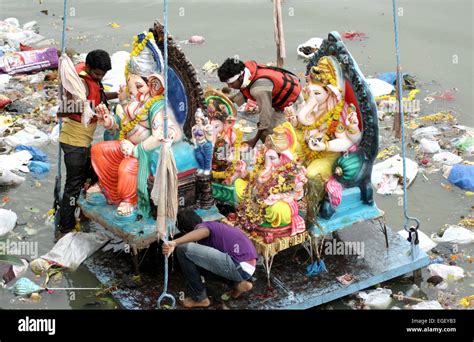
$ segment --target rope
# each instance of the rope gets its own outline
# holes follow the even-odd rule
[[[163,31],[164,39],[164,83],[165,81],[164,88],[165,86],[164,95],[165,99],[164,116],[164,130],[163,134],[164,139],[168,139],[168,114],[167,110],[168,92],[168,1],[164,0],[164,7],[163,11],[164,21],[164,27]]]
[[[58,210],[61,194],[61,179],[62,177],[61,172],[62,167],[61,163],[62,159],[62,153],[59,140],[58,138],[58,170],[55,182],[56,182],[55,189],[55,202],[54,206],[56,211]],[[63,23],[61,45],[61,54],[65,54],[66,40],[66,32],[67,24],[66,26],[67,16],[67,6],[68,0],[64,0],[63,11]],[[59,86],[59,100],[62,101],[63,97],[63,89],[61,83]],[[62,127],[62,118],[63,117],[59,116],[59,134],[61,133]],[[55,227],[57,227],[59,223],[59,216],[56,212],[55,219]],[[60,189],[58,190],[56,194],[56,189]]]
[[[168,92],[168,0],[164,0],[164,6],[163,10],[164,24],[163,32],[164,38],[164,85],[165,88],[164,93],[164,101],[163,136],[166,141],[168,134],[168,114],[167,110]],[[170,299],[171,303],[171,308],[174,308],[176,304],[176,301],[173,295],[167,293],[168,289],[168,282],[169,278],[168,265],[169,257],[165,255],[164,266],[164,282],[163,291],[158,300],[157,304],[160,309],[162,301],[166,298]],[[164,243],[168,243],[169,231],[169,224],[166,224],[166,231],[164,239]],[[163,154],[163,150],[165,146],[163,144],[161,154]],[[169,176],[168,174],[165,176]]]
[[[406,175],[406,151],[405,136],[404,113],[402,90],[402,80],[400,56],[399,43],[398,18],[397,13],[397,0],[392,0],[393,10],[394,26],[397,72],[397,95],[399,106],[400,116],[402,153],[403,163],[403,208],[405,221],[404,224],[404,228],[408,233],[408,240],[413,246],[418,244],[418,230],[420,222],[417,218],[408,216],[407,192]],[[409,228],[409,221],[414,221],[416,225]],[[411,253],[414,258],[416,253]]]

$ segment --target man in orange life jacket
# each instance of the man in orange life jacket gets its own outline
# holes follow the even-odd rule
[[[76,208],[76,201],[85,182],[90,177],[93,184],[98,180],[92,168],[90,158],[90,149],[91,145],[97,125],[97,116],[94,116],[86,128],[81,122],[82,107],[74,103],[70,94],[66,93],[66,103],[62,103],[62,107],[59,111],[59,115],[64,116],[62,127],[59,140],[61,148],[64,154],[64,162],[66,166],[66,181],[63,196],[60,204],[59,221],[59,232],[64,234],[74,229],[76,224],[74,213]],[[117,98],[117,93],[104,93],[103,87],[101,81],[105,75],[111,68],[111,60],[109,55],[106,51],[100,50],[95,50],[88,53],[85,63],[81,63],[75,66],[78,73],[86,88],[88,101],[90,101],[92,110],[101,103],[107,104],[107,99]]]
[[[249,99],[256,101],[260,111],[260,121],[258,124],[258,131],[255,137],[246,142],[250,147],[254,147],[259,140],[265,141],[266,137],[271,133],[273,128],[286,121],[285,115],[283,111],[286,107],[294,105],[298,107],[303,104],[300,81],[293,73],[284,69],[258,64],[254,61],[243,62],[235,58],[229,58],[218,68],[218,75],[221,82],[226,82],[230,88],[241,90],[235,96],[231,97],[232,101],[240,105],[244,103]]]

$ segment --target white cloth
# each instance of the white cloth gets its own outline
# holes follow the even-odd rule
[[[81,117],[81,122],[87,127],[90,120],[95,114],[91,108],[90,104],[87,100],[87,91],[84,84],[78,74],[73,63],[69,57],[64,52],[61,56],[59,60],[59,75],[61,83],[64,89],[70,93],[76,101],[77,100],[82,101],[84,105],[83,110]]]
[[[178,209],[178,184],[177,169],[175,159],[173,155],[171,147],[172,141],[167,141],[161,146],[159,163],[156,172],[154,184],[151,194],[151,198],[157,206],[157,218],[156,223],[159,238],[167,238],[167,224],[176,220]]]

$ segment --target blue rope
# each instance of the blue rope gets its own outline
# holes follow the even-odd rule
[[[167,111],[168,89],[168,1],[164,0],[164,7],[163,11],[164,21],[164,76],[165,87],[164,96],[165,107],[164,108],[164,138],[166,139],[168,136],[168,115]]]
[[[164,0],[164,7],[163,11],[164,21],[164,27],[163,31],[164,39],[164,85],[165,89],[164,94],[164,116],[163,123],[164,127],[163,132],[165,140],[168,135],[168,115],[167,111],[168,87],[168,1]],[[175,308],[175,299],[173,295],[167,293],[169,276],[168,267],[169,257],[165,255],[164,266],[164,287],[162,293],[158,299],[158,307],[161,307],[161,303],[165,298],[169,298],[171,302],[171,308]],[[168,243],[169,231],[169,224],[166,224],[166,235],[164,239],[164,243]]]
[[[402,86],[403,78],[402,80],[401,68],[399,44],[398,18],[397,13],[397,0],[392,0],[394,24],[395,44],[397,68],[397,94],[399,106],[401,133],[401,137],[403,165],[403,206],[405,222],[404,223],[404,229],[410,234],[408,239],[412,244],[418,244],[418,240],[417,231],[421,222],[417,218],[408,216],[407,192],[406,175],[406,152],[405,135],[404,112],[403,99]],[[414,221],[417,225],[413,228],[409,228],[409,221]]]
[[[61,49],[61,53],[64,54],[66,45],[66,31],[67,25],[66,27],[67,13],[67,4],[68,0],[64,0],[63,11],[63,26],[62,30]],[[62,178],[61,171],[62,167],[61,163],[62,159],[62,153],[59,140],[58,138],[58,167],[57,182],[59,182],[59,187],[61,187],[61,176]],[[60,84],[59,91],[59,98],[61,102],[63,99],[63,89]],[[61,133],[62,127],[62,118],[60,115],[59,120],[59,134]],[[57,222],[59,215],[55,215],[55,226],[57,226],[59,222]],[[61,197],[60,190],[58,196]],[[62,201],[59,197],[57,201]],[[62,107],[64,111],[64,103]],[[54,209],[56,210],[59,208],[57,207]]]
[[[62,43],[61,48],[63,54],[65,51],[65,45],[66,31],[66,27],[67,9],[67,0],[64,0],[63,16],[63,20],[62,39]]]

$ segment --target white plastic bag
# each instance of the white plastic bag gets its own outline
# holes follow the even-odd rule
[[[419,142],[422,138],[427,138],[432,139],[436,136],[440,134],[440,132],[437,128],[432,126],[427,126],[429,127],[424,127],[416,129],[413,133],[412,135],[412,139]]]
[[[59,139],[60,132],[60,128],[58,123],[52,130],[49,136],[49,138],[52,142],[57,143]]]
[[[460,163],[463,159],[461,157],[450,152],[445,151],[435,154],[433,157],[433,161],[441,163],[445,165],[452,165]]]
[[[437,243],[433,242],[427,235],[420,230],[418,230],[419,246],[422,251],[427,252],[431,250],[432,248],[436,247]],[[405,230],[401,230],[397,233],[401,236],[406,239],[408,238],[408,232]]]
[[[11,171],[0,166],[0,186],[9,186],[22,184],[25,180],[25,178],[17,175],[12,172]]]
[[[423,137],[420,141],[421,149],[423,152],[432,154],[440,151],[440,146],[438,142],[424,138]]]
[[[461,267],[441,264],[432,264],[427,267],[429,271],[432,276],[439,276],[446,280],[458,280],[463,278],[464,276],[464,271]]]
[[[323,41],[323,39],[318,37],[315,37],[311,38],[305,42],[297,46],[297,53],[300,57],[308,59],[312,57],[314,54],[314,52],[309,54],[305,54],[304,52],[299,49],[301,49],[305,47],[311,47],[309,48],[319,49]]]
[[[470,231],[470,230],[463,227],[453,225],[448,227],[445,231],[442,237],[440,237],[436,234],[432,234],[431,237],[432,240],[438,243],[443,242],[448,242],[460,244],[466,244],[474,242],[474,232]]]
[[[366,81],[367,82],[374,97],[377,97],[390,94],[394,91],[394,86],[382,80],[375,78],[376,79],[367,78]]]
[[[30,171],[27,165],[32,158],[32,154],[26,150],[21,151],[17,152],[7,155],[0,155],[0,165],[3,169],[13,171],[19,171],[27,173]]]
[[[62,237],[49,252],[40,258],[56,263],[73,271],[78,268],[81,263],[105,244],[110,239],[102,234],[96,233],[72,232]]]
[[[373,185],[377,190],[377,193],[382,194],[403,194],[403,191],[399,181],[400,177],[403,173],[403,160],[398,154],[384,161],[373,166],[371,181]],[[413,182],[418,172],[418,164],[412,160],[406,158],[407,183],[407,187]]]
[[[47,143],[49,139],[48,135],[37,128],[33,125],[27,124],[24,129],[20,131],[13,135],[6,137],[4,140],[7,144],[13,147],[20,145],[37,146],[35,147],[41,146]]]
[[[17,221],[17,217],[16,213],[10,210],[8,210],[0,208],[0,236],[2,236],[8,233],[13,230],[15,226]]]
[[[378,309],[387,309],[390,304],[392,300],[391,296],[392,292],[390,289],[379,288],[368,293],[364,292],[359,292],[359,297],[363,300],[365,304],[371,307]]]
[[[415,310],[442,310],[444,309],[438,301],[433,301],[435,300],[431,301],[427,301],[421,302],[415,305],[412,305],[411,308]]]

